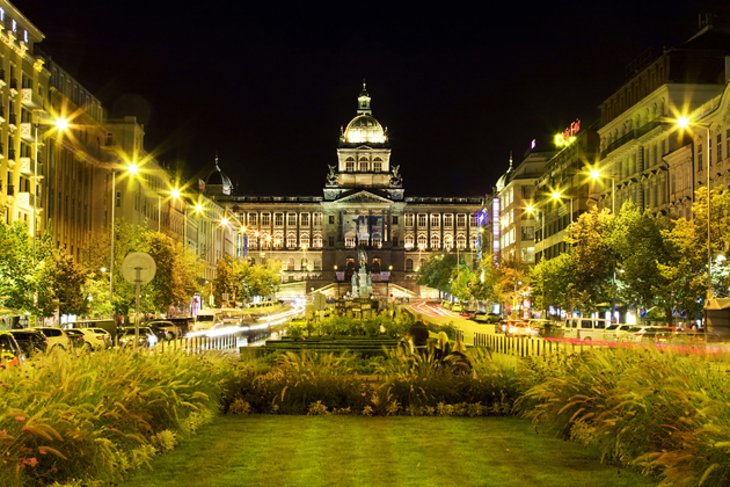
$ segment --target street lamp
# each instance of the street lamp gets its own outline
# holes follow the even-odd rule
[[[706,133],[707,173],[706,175],[707,203],[707,217],[706,221],[707,229],[707,281],[706,300],[709,301],[713,297],[712,280],[712,273],[711,275],[712,263],[711,236],[711,179],[710,175],[711,169],[711,141],[710,124],[702,122],[691,121],[686,117],[683,116],[676,120],[676,125],[681,129],[687,129],[691,127],[700,127],[704,129]],[[705,302],[705,307],[708,305]]]
[[[615,216],[615,178],[612,176],[606,176],[602,175],[600,171],[596,168],[592,168],[589,172],[590,179],[597,182],[606,177],[610,178],[611,184],[611,211]]]
[[[559,191],[558,190],[554,190],[551,195],[553,200],[557,201],[561,201],[564,197],[566,197],[569,199],[570,207],[570,223],[574,222],[573,221],[573,197],[571,196],[565,196]]]

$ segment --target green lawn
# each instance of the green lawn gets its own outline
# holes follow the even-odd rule
[[[435,417],[277,416],[256,415],[221,417],[178,446],[174,451],[157,457],[150,470],[139,472],[122,485],[133,486],[217,487],[222,486],[448,486],[542,486],[578,487],[653,486],[657,483],[634,472],[600,464],[596,453],[575,443],[565,442],[546,434],[536,434],[527,421],[515,418],[489,417],[469,418]]]

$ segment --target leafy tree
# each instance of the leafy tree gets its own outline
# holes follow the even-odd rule
[[[539,261],[532,269],[530,275],[530,281],[535,309],[547,310],[550,305],[570,311],[577,308],[580,302],[579,293],[572,278],[576,271],[574,256],[570,253],[564,253],[552,259]]]
[[[431,255],[420,268],[418,274],[418,284],[425,285],[438,290],[440,294],[449,293],[451,289],[451,284],[452,272],[456,266],[456,256],[450,253],[446,254],[441,254]]]
[[[276,292],[280,284],[280,261],[273,261],[267,264],[253,264],[247,260],[241,260],[236,263],[235,270],[237,285],[241,297],[249,300],[256,296],[267,297],[272,297]]]
[[[234,300],[235,293],[235,289],[237,285],[237,279],[234,267],[234,262],[231,257],[226,257],[219,260],[217,264],[215,277],[213,281],[213,294],[215,302],[223,304],[229,302],[229,300]],[[223,299],[226,294],[228,299]]]
[[[470,286],[469,287],[471,295],[476,301],[499,302],[500,300],[496,290],[499,277],[499,270],[495,267],[493,259],[491,255],[487,255],[480,260],[477,270],[472,274]]]
[[[571,254],[575,273],[570,278],[570,283],[574,286],[572,299],[576,304],[580,303],[580,310],[584,312],[591,312],[596,310],[599,303],[608,301],[612,293],[613,271],[615,267],[616,257],[615,250],[612,246],[610,237],[614,226],[614,217],[607,209],[601,210],[594,207],[589,211],[580,215],[577,221],[571,224],[566,242],[570,245],[569,253]]]
[[[32,253],[32,245],[27,226],[17,221],[12,225],[0,224],[0,306],[22,311],[30,311],[33,307],[33,291],[35,287],[33,260],[27,257]]]
[[[54,251],[52,264],[46,288],[50,291],[49,296],[53,301],[43,300],[42,315],[48,316],[54,313],[57,304],[60,314],[86,314],[88,302],[87,295],[82,291],[89,272],[71,256],[59,251]]]

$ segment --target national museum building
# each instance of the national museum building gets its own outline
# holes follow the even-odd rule
[[[233,189],[230,179],[216,166],[206,179],[205,193],[237,218],[242,230],[236,255],[258,262],[274,259],[281,262],[283,287],[304,285],[307,291],[320,290],[329,295],[341,296],[349,292],[352,274],[364,263],[371,277],[373,296],[411,296],[421,294],[416,281],[419,267],[433,253],[454,252],[471,262],[481,251],[485,221],[481,196],[430,197],[406,196],[399,165],[392,163],[387,131],[372,115],[370,97],[364,84],[357,101],[357,113],[342,132],[337,150],[337,163],[329,166],[322,196],[239,196],[231,194]]]

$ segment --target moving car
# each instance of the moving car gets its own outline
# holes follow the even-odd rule
[[[530,337],[538,335],[538,329],[531,327],[529,323],[525,321],[519,320],[508,320],[503,327],[504,332],[506,336],[511,337]]]
[[[169,341],[174,339],[180,335],[180,330],[178,326],[171,321],[167,320],[152,320],[144,323],[144,325],[149,327],[153,329],[159,337]]]

